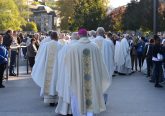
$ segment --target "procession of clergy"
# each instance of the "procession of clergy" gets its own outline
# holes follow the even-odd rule
[[[105,36],[105,31],[103,27],[98,27],[96,31],[88,31],[83,28],[78,30],[78,32],[73,32],[70,37],[63,34],[59,34],[58,32],[52,31],[49,36],[48,36],[42,40],[37,54],[35,59],[35,63],[33,67],[32,73],[32,77],[34,81],[41,89],[40,96],[44,98],[44,103],[50,104],[51,107],[57,104],[55,111],[58,114],[64,115],[83,116],[93,116],[105,111],[108,103],[109,98],[108,91],[111,85],[112,81],[112,76],[114,75],[114,71],[124,74],[130,74],[132,70],[131,64],[130,49],[129,44],[127,40],[127,34],[125,34],[119,44],[119,43],[114,44],[114,38],[118,39],[117,35],[113,36],[110,32]]]

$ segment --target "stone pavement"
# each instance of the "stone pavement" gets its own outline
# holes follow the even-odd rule
[[[111,87],[109,91],[110,97],[110,103],[107,108],[107,111],[102,113],[97,116],[165,116],[165,85],[164,83],[164,88],[154,88],[154,85],[151,83],[149,83],[145,76],[139,73],[136,73],[130,76],[118,76],[114,77],[112,86]],[[0,89],[0,116],[56,116],[58,115],[54,113],[54,106],[53,108],[48,105],[43,103],[43,99],[39,97],[40,89],[35,84],[32,80],[29,75],[25,76],[26,75],[21,75],[20,77],[10,78],[9,81],[5,82],[6,88],[4,89]]]

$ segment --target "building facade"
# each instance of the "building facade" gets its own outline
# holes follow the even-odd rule
[[[56,16],[55,11],[54,11],[50,8],[47,6],[42,5],[38,5],[36,6],[32,8],[31,9],[32,13],[33,11],[33,15],[31,19],[33,21],[37,24],[38,28],[41,32],[46,32],[55,28],[56,26]]]

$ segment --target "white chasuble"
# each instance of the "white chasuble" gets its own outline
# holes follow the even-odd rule
[[[72,45],[65,56],[69,62],[66,62],[66,67],[68,78],[68,86],[71,100],[69,101],[68,102],[66,98],[65,100],[65,96],[62,96],[64,102],[65,101],[69,103],[67,104],[71,104],[73,116],[81,116],[86,115],[92,113],[92,114],[96,114],[106,110],[104,98],[103,94],[107,91],[111,83],[109,74],[105,65],[103,59],[99,50],[95,44],[91,42],[88,38],[81,38],[77,44]],[[75,108],[77,109],[72,109]]]
[[[118,62],[120,59],[119,55],[120,53],[119,51],[120,47],[120,41],[116,41],[115,50],[114,58],[115,60],[115,71],[118,71]]]
[[[58,104],[55,111],[57,114],[68,115],[66,114],[71,114],[71,106],[70,102],[71,96],[70,98],[69,84],[69,80],[66,66],[66,62],[71,62],[67,60],[67,56],[66,58],[65,56],[70,48],[71,45],[75,44],[78,40],[71,40],[71,42],[70,43],[65,45],[61,50],[59,53],[58,58],[58,72],[55,74],[54,72],[54,75],[56,75],[58,74],[57,83],[56,90],[58,93],[59,101],[58,99]]]
[[[45,63],[45,59],[46,53],[45,55],[46,51],[46,46],[45,46],[47,42],[51,41],[51,40],[48,36],[47,39],[46,38],[42,41],[39,47],[37,54],[35,58],[35,63],[32,70],[32,77],[33,79],[39,87],[41,87],[43,80],[40,79],[42,78],[40,78],[43,74],[43,67],[45,67],[44,61]],[[45,41],[44,42],[45,39],[47,40]]]
[[[40,67],[36,67],[36,71],[33,71],[37,73],[33,75],[32,76],[33,80],[41,87],[41,91],[44,96],[44,102],[47,103],[54,103],[53,100],[54,102],[54,97],[51,97],[57,94],[56,93],[56,92],[54,88],[53,88],[55,83],[54,83],[53,79],[58,77],[54,77],[52,76],[53,72],[57,70],[58,69],[54,69],[55,62],[56,64],[57,62],[57,58],[59,50],[60,52],[61,46],[58,42],[57,42],[53,40],[52,40],[49,42],[45,43],[44,48],[42,52],[43,52],[42,55],[44,55],[39,57],[41,58],[37,60],[40,60],[36,62],[40,62]],[[35,77],[36,76],[38,77]]]
[[[118,72],[120,73],[127,74],[131,73],[131,61],[130,52],[130,48],[128,42],[126,38],[123,38],[120,43],[119,54],[118,58],[120,59],[117,61],[118,68]]]
[[[111,41],[106,39],[101,36],[97,36],[94,40],[94,41],[97,45],[100,51],[101,51],[102,57],[106,66],[110,76],[110,80],[112,80],[112,76],[114,71],[115,66],[114,68],[114,49],[112,45]]]

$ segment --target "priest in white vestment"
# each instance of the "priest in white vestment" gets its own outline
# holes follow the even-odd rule
[[[66,35],[64,39],[65,39],[65,44],[69,44],[71,40],[70,37],[70,35]]]
[[[58,42],[62,45],[65,45],[66,43],[65,38],[65,34],[64,33],[60,33],[59,36]]]
[[[58,36],[57,32],[52,32],[51,35],[51,41],[44,44],[43,50],[41,54],[40,55],[40,59],[37,59],[39,60],[35,62],[39,62],[41,64],[40,67],[36,67],[32,73],[32,77],[35,83],[40,87],[41,87],[41,93],[44,97],[44,103],[49,103],[50,105],[54,105],[56,100],[55,97],[57,94],[54,88],[54,84],[55,84],[53,80],[56,77],[52,78],[52,76],[53,72],[58,70],[53,68],[56,62],[57,64],[57,57],[59,52],[61,48],[61,46],[58,42]]]
[[[38,61],[39,61],[40,57],[42,54],[44,47],[44,43],[51,41],[51,36],[50,38],[51,32],[49,32],[49,36],[46,36],[40,43],[40,45],[37,53],[35,57],[35,62]],[[41,65],[40,62],[39,62],[35,63],[35,65],[33,67],[33,69],[37,68]]]
[[[52,31],[49,31],[48,36],[47,36],[41,41],[40,46],[45,43],[51,41],[51,36],[50,38]]]
[[[118,56],[117,67],[118,65],[117,69],[118,67],[118,73],[121,74],[125,74],[123,75],[132,73],[131,67],[132,67],[131,63],[130,48],[127,38],[128,35],[124,35],[124,38],[121,40],[119,49],[118,53],[119,51],[117,58]]]
[[[105,31],[103,27],[98,27],[97,30],[97,37],[92,41],[96,43],[100,51],[101,51],[102,57],[104,61],[104,63],[105,63],[108,70],[110,77],[110,81],[112,78],[112,77],[114,70],[115,66],[114,68],[114,55],[112,51],[113,51],[112,49],[112,45],[111,41],[105,38],[104,37]]]
[[[114,58],[115,54],[115,45],[113,41],[112,35],[113,34],[109,32],[107,35],[107,39],[109,40],[110,46],[110,53],[109,51],[110,55],[109,62],[110,62],[109,64],[110,66],[109,67],[111,77],[114,73],[115,67],[115,62]],[[107,60],[108,60],[108,59],[107,58]]]
[[[66,71],[68,80],[67,85],[69,92],[71,99],[67,99],[64,95],[62,100],[69,104],[71,104],[72,112],[73,116],[92,116],[95,114],[97,114],[106,110],[106,108],[103,94],[105,93],[110,86],[111,82],[109,79],[110,79],[109,74],[104,63],[100,52],[97,46],[93,43],[87,38],[87,32],[84,28],[79,30],[80,39],[77,43],[72,45],[68,51],[65,56],[65,60],[67,57],[67,61],[65,63],[66,67]],[[61,78],[60,76],[57,78]]]
[[[96,31],[92,30],[90,31],[89,32],[89,38],[92,42],[96,37]]]
[[[77,32],[73,32],[71,36],[71,40],[69,44],[67,44],[63,47],[59,53],[58,58],[59,59],[58,62],[58,72],[57,74],[53,73],[54,77],[58,74],[57,83],[56,90],[58,93],[59,101],[58,99],[58,104],[55,111],[58,114],[66,115],[68,114],[72,114],[71,111],[71,104],[70,104],[64,100],[68,99],[66,100],[69,101],[70,101],[71,97],[70,96],[68,85],[68,80],[69,82],[68,78],[66,66],[65,67],[66,62],[69,62],[65,56],[72,45],[78,42],[79,36],[78,38],[78,34]]]
[[[45,38],[45,39],[41,41],[37,54],[35,58],[35,63],[33,67],[33,70],[32,71],[33,77],[37,77],[38,76],[38,72],[36,71],[41,70],[42,70],[42,65],[44,65],[40,63],[41,59],[43,55],[43,51],[45,50],[45,43],[49,42],[50,40],[51,42],[51,36],[50,38],[51,34],[52,31],[50,31],[49,34],[49,36]],[[41,95],[42,97],[42,94]]]
[[[119,36],[116,41],[115,48],[115,52],[114,56],[115,62],[115,72],[118,72],[118,62],[120,59],[120,57],[118,57],[119,55],[120,43],[121,41]]]

